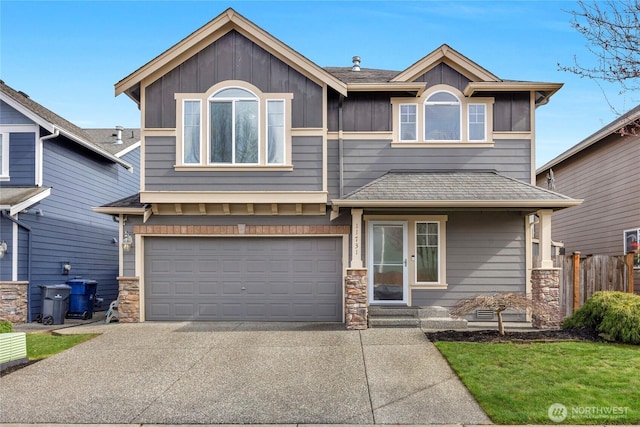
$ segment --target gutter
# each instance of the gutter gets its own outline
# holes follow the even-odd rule
[[[27,279],[28,283],[27,288],[27,321],[29,324],[32,320],[31,293],[31,275],[32,253],[32,249],[31,228],[27,225],[14,218],[6,212],[8,210],[2,210],[2,216],[22,228],[27,232],[28,249],[27,272]]]

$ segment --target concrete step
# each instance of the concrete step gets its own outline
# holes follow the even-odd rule
[[[412,317],[418,317],[419,308],[415,307],[411,307],[379,306],[369,306],[368,312],[370,317],[405,317],[403,316]]]
[[[405,316],[398,317],[386,316],[381,317],[369,317],[369,327],[374,328],[381,328],[404,327],[420,327],[420,321],[417,317]]]
[[[450,318],[449,309],[439,306],[429,306],[427,307],[422,307],[419,309],[418,316],[421,318]]]
[[[450,329],[468,329],[468,324],[467,320],[463,319],[453,319],[449,317],[431,317],[429,318],[421,318],[420,323],[421,328],[424,329],[449,330]]]

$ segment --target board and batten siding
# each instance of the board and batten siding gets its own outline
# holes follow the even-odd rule
[[[107,302],[117,299],[118,253],[118,225],[110,216],[93,212],[92,207],[99,206],[136,193],[139,187],[138,177],[121,166],[106,160],[70,142],[62,137],[44,142],[44,167],[43,184],[52,188],[51,195],[40,202],[38,208],[42,210],[43,216],[32,213],[20,215],[20,220],[31,227],[32,249],[31,300],[32,314],[38,313],[41,303],[39,286],[63,283],[69,279],[77,276],[98,281],[97,294]],[[72,269],[69,275],[62,274],[62,262],[70,262]],[[134,159],[138,155],[132,152],[129,158]]]
[[[175,93],[203,93],[217,83],[229,80],[241,80],[251,83],[265,93],[292,93],[292,128],[322,128],[323,88],[312,81],[234,30],[229,32],[145,88],[145,128],[176,128],[176,108]]]
[[[220,172],[212,171],[175,171],[176,142],[174,137],[147,137],[145,143],[145,190],[150,191],[322,191],[322,137],[292,137],[292,155],[293,171],[224,171]]]
[[[526,292],[526,270],[525,266],[526,244],[524,222],[525,212],[520,212],[477,211],[479,212],[455,212],[448,215],[446,242],[447,248],[446,261],[448,289],[444,290],[436,290],[412,289],[412,306],[435,306],[451,307],[460,299],[473,297],[482,293],[513,292]]]
[[[552,220],[552,236],[554,240],[564,242],[567,254],[579,250],[582,254],[619,255],[623,254],[623,230],[640,227],[640,181],[638,177],[638,161],[640,157],[640,137],[624,137],[614,134],[573,156],[569,159],[553,167],[556,191],[574,198],[585,199],[580,206],[554,212]],[[546,170],[538,176],[538,185],[547,189]]]
[[[9,167],[10,177],[9,181],[1,182],[5,186],[31,186],[35,185],[35,170],[36,164],[35,160],[36,140],[36,134],[32,132],[17,133],[11,132],[9,138],[9,159],[10,163]]]
[[[424,148],[401,148],[391,147],[391,141],[375,140],[345,140],[344,145],[344,193],[348,194],[356,190],[392,170],[440,171],[493,170],[505,175],[529,183],[531,178],[530,140],[496,140],[493,147],[477,148],[456,147],[454,142],[451,148],[430,148],[426,142]],[[330,198],[338,197],[339,176],[334,165],[329,167],[328,187],[332,192]],[[329,159],[337,159],[338,142],[332,139],[329,143]]]

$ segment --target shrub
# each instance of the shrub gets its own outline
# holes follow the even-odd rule
[[[0,333],[8,333],[13,331],[13,328],[12,323],[6,320],[0,320]]]
[[[607,291],[601,291],[593,294],[582,307],[577,310],[573,315],[564,320],[562,327],[566,329],[573,328],[587,328],[597,331],[607,338],[613,340],[627,343],[640,344],[640,296],[621,292]]]

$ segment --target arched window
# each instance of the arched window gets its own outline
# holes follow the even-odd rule
[[[257,164],[259,160],[259,101],[257,96],[247,90],[239,88],[227,88],[218,92],[211,97],[209,102],[210,108],[210,163],[218,164],[222,163],[233,164]]]
[[[449,92],[442,91],[436,92],[429,96],[425,102],[424,109],[425,120],[424,129],[426,141],[459,141],[461,138],[461,102],[456,96]]]

